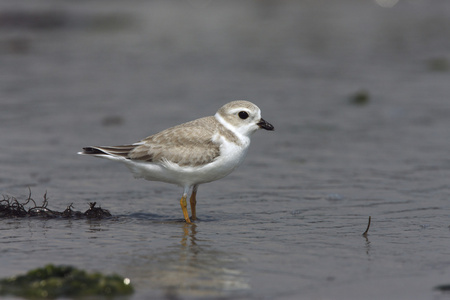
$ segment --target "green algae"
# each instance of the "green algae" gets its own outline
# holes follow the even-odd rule
[[[64,266],[66,265],[57,266],[50,264],[43,267],[32,270],[25,274],[0,280],[0,295],[12,295],[32,299],[54,299],[60,297],[76,297],[101,296],[109,298],[116,296],[121,296],[128,295],[133,293],[133,288],[128,278],[124,278],[118,275],[104,275],[100,273],[89,273],[71,266]]]

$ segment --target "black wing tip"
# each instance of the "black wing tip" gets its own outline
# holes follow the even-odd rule
[[[91,155],[108,154],[102,151],[97,148],[91,147],[84,147],[82,152],[78,152],[81,154]]]

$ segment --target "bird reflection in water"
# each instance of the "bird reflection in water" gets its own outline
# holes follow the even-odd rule
[[[147,273],[138,276],[149,280],[144,284],[154,289],[161,290],[168,299],[174,299],[186,297],[207,297],[228,296],[245,295],[250,289],[249,280],[240,267],[245,263],[245,259],[239,254],[220,250],[215,247],[215,242],[204,238],[200,238],[199,227],[197,224],[183,224],[181,227],[181,240],[174,244],[157,253],[150,253],[140,258],[138,263],[142,272]]]

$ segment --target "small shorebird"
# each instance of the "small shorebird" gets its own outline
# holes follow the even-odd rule
[[[153,181],[160,181],[179,185],[184,188],[180,203],[186,223],[196,219],[196,196],[199,185],[205,183],[217,180],[229,174],[241,164],[247,152],[250,142],[250,137],[257,129],[274,130],[273,126],[261,118],[260,109],[253,103],[241,100],[228,103],[221,107],[214,116],[205,117],[170,128],[148,137],[136,143],[118,146],[97,146],[85,147],[79,154],[89,155],[122,162],[131,170],[135,177]],[[190,190],[191,219],[189,217],[187,209],[187,197]]]

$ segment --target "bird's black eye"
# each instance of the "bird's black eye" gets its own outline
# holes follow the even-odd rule
[[[249,116],[247,112],[243,111],[242,111],[238,113],[239,117],[242,119],[247,119]]]

